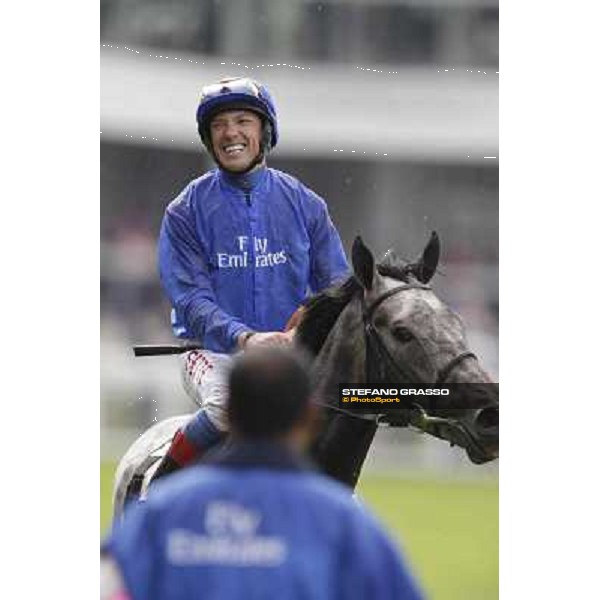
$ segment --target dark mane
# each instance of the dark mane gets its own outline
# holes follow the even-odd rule
[[[341,284],[329,288],[309,299],[305,306],[305,313],[297,331],[297,339],[302,348],[306,349],[311,355],[316,356],[320,350],[333,326],[343,310],[354,296],[363,288],[353,274]],[[379,274],[383,276],[390,277],[399,281],[407,282],[411,272],[411,265],[398,257],[393,250],[389,250],[384,256],[382,260],[376,267]]]
[[[358,291],[362,289],[356,278],[352,275],[340,285],[331,287],[309,299],[305,306],[306,311],[298,327],[296,338],[302,347],[314,356],[318,354],[334,324],[342,311]]]

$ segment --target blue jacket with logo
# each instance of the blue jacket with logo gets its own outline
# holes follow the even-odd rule
[[[270,168],[262,168],[250,174],[235,177],[217,168],[191,182],[167,208],[162,224],[159,241],[159,267],[162,284],[173,307],[173,330],[178,337],[199,339],[208,350],[230,352],[234,347],[237,336],[244,331],[281,331],[294,311],[309,294],[318,292],[349,274],[349,268],[339,236],[329,216],[325,201],[292,176]]]
[[[325,600],[417,600],[423,597],[401,556],[374,519],[355,500],[348,489],[325,477],[309,471],[298,458],[283,447],[269,442],[239,444],[228,449],[214,464],[192,467],[157,483],[145,503],[130,507],[103,547],[115,559],[128,590],[134,600],[234,599]]]

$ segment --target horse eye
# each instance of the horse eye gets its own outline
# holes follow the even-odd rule
[[[392,332],[395,338],[401,342],[405,343],[409,342],[414,339],[414,336],[410,330],[405,327],[401,326],[397,326],[393,328]]]

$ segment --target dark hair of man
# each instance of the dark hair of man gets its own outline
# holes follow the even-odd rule
[[[231,427],[234,432],[245,437],[276,437],[289,432],[305,411],[309,401],[310,388],[308,375],[303,358],[290,350],[278,348],[264,348],[246,351],[234,364],[229,379],[229,391],[228,414]]]

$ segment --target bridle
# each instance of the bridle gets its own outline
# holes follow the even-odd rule
[[[364,295],[362,302],[366,352],[365,361],[366,381],[374,384],[385,381],[387,374],[392,375],[394,381],[406,383],[424,384],[429,382],[419,381],[407,368],[394,359],[373,322],[373,316],[376,310],[385,300],[402,292],[413,289],[432,290],[429,286],[418,283],[408,283],[404,285],[395,287],[383,293],[367,307]],[[412,425],[433,435],[449,441],[451,445],[457,444],[465,449],[473,462],[480,463],[490,460],[488,452],[477,437],[458,419],[430,415],[417,402],[411,402],[405,411],[397,411],[405,414],[392,420],[395,425]],[[478,359],[472,351],[464,351],[453,358],[437,372],[435,385],[443,384],[455,368],[467,359]]]
[[[414,283],[410,283],[403,286],[397,286],[383,293],[367,307],[364,297],[362,301],[363,307],[363,322],[365,334],[366,348],[365,368],[366,372],[366,381],[370,383],[377,383],[385,381],[386,373],[390,373],[396,381],[406,383],[428,383],[417,379],[402,365],[395,360],[385,344],[373,322],[373,316],[377,308],[387,299],[401,292],[414,289],[431,290],[430,286]],[[476,355],[470,351],[466,351],[451,359],[447,365],[438,371],[435,383],[437,385],[444,383],[455,368],[466,359],[471,358],[476,359]]]
[[[376,310],[385,300],[402,292],[413,289],[432,290],[429,286],[416,283],[409,283],[393,288],[383,293],[368,306],[363,295],[362,304],[362,317],[365,336],[365,363],[366,381],[371,385],[391,380],[404,383],[426,384],[430,382],[421,381],[393,357],[373,322],[373,317]],[[387,420],[392,424],[399,426],[412,426],[448,441],[453,445],[457,444],[466,449],[473,462],[487,462],[489,458],[488,452],[463,423],[457,419],[446,417],[430,416],[419,403],[411,402],[405,411],[396,411],[403,414]],[[444,367],[437,372],[435,385],[443,384],[447,380],[454,369],[468,358],[478,359],[473,352],[465,351],[452,358]],[[328,409],[364,420],[373,419],[329,404]],[[376,422],[384,421],[387,415],[377,415]]]

